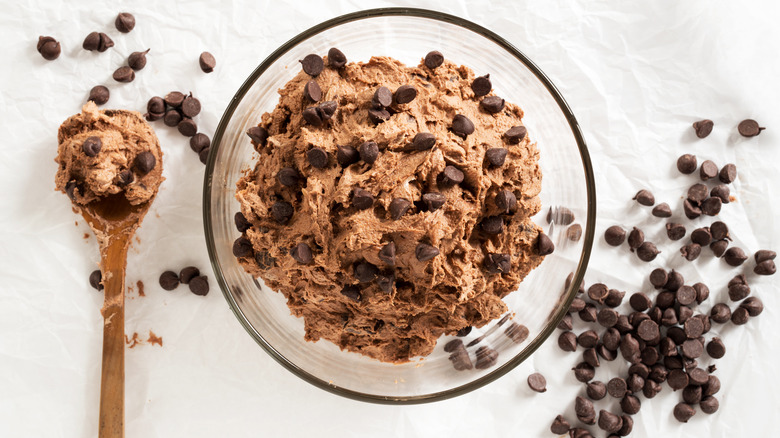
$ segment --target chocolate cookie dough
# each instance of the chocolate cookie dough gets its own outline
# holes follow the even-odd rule
[[[67,194],[75,205],[85,205],[100,198],[121,193],[133,206],[152,200],[162,180],[162,156],[156,135],[140,113],[121,110],[99,110],[93,101],[84,105],[81,113],[71,117],[60,126],[58,133],[58,155],[55,160],[59,165],[55,181],[57,190]]]
[[[233,249],[244,269],[284,295],[293,314],[304,318],[307,340],[327,339],[342,348],[386,362],[404,362],[432,351],[439,337],[472,326],[482,326],[508,310],[502,298],[517,288],[521,280],[543,260],[536,247],[542,230],[529,219],[540,210],[541,175],[538,150],[522,124],[523,110],[484,89],[470,69],[445,60],[441,65],[409,67],[390,57],[374,57],[365,63],[331,63],[325,58],[313,71],[311,54],[304,61],[302,70],[280,90],[279,104],[248,132],[259,157],[255,166],[238,181],[236,197],[241,205],[242,223],[248,222]],[[506,150],[505,158],[497,161],[486,153],[497,148]],[[311,82],[316,80],[318,99],[311,99]],[[484,105],[485,98],[502,105]]]

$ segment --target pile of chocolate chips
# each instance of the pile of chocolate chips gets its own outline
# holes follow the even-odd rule
[[[163,97],[155,96],[148,101],[147,112],[144,116],[148,121],[154,121],[162,119],[165,125],[176,128],[183,136],[190,137],[190,146],[193,151],[198,154],[201,162],[205,164],[210,151],[210,139],[206,134],[198,133],[197,123],[193,120],[201,111],[201,102],[191,94],[187,95],[178,91],[171,91]]]
[[[587,289],[582,285],[566,316],[557,327],[563,331],[558,338],[558,345],[563,351],[576,352],[580,346],[583,350],[582,361],[573,368],[575,378],[585,384],[585,395],[575,399],[575,415],[583,425],[597,425],[611,437],[629,435],[633,428],[633,417],[641,408],[640,393],[649,400],[663,390],[663,382],[674,391],[681,391],[681,400],[673,409],[673,415],[679,422],[687,422],[696,412],[696,408],[709,415],[719,410],[719,403],[715,395],[720,391],[720,381],[713,373],[717,366],[700,367],[697,360],[706,353],[711,359],[721,359],[726,353],[725,343],[718,336],[706,337],[713,324],[743,325],[763,312],[764,305],[758,297],[753,296],[745,273],[736,274],[727,285],[729,299],[736,307],[724,302],[715,304],[708,315],[697,311],[697,306],[707,300],[710,294],[708,286],[701,282],[687,285],[679,272],[656,268],[648,276],[657,293],[636,292],[629,297],[630,313],[615,310],[622,302],[625,293],[596,282]],[[685,216],[692,221],[702,215],[717,216],[722,204],[731,201],[728,185],[736,179],[736,167],[730,163],[719,170],[712,161],[704,161],[698,175],[702,181],[718,178],[719,183],[710,190],[704,183],[697,183],[688,190],[683,206]],[[693,230],[689,242],[679,250],[687,261],[698,259],[703,246],[709,245],[714,255],[733,267],[741,266],[748,258],[740,247],[727,248],[731,239],[727,225],[720,221]],[[619,246],[627,240],[631,251],[636,251],[642,261],[652,261],[659,252],[655,245],[644,240],[644,233],[636,227],[628,234],[621,226],[611,226],[604,233],[608,245]],[[606,383],[593,380],[602,360],[613,361],[620,357],[631,364],[626,375],[615,376]],[[773,275],[776,271],[774,251],[760,250],[755,253],[752,272],[757,275]],[[551,432],[580,438],[593,437],[587,428],[574,426],[559,414],[551,424]],[[618,400],[622,412],[616,413],[603,409],[596,413],[593,403],[608,396]],[[682,174],[692,174],[697,168],[696,157],[687,153],[678,159],[677,166]],[[745,138],[757,135],[763,130],[752,119],[741,122],[738,129]],[[685,225],[670,222],[666,226],[669,239],[676,242],[686,235]],[[696,135],[704,139],[712,129],[712,121],[704,120],[693,124]],[[653,206],[655,201],[651,192],[641,189],[634,198],[640,205]],[[574,314],[594,327],[579,334],[573,332],[572,318]],[[673,216],[667,203],[654,206],[652,214],[660,219]],[[571,275],[565,288],[570,286]]]
[[[177,288],[179,284],[188,284],[191,292],[196,295],[204,296],[208,294],[209,290],[208,278],[204,275],[201,275],[199,269],[193,266],[189,266],[184,268],[178,273],[169,270],[164,272],[160,275],[159,282],[160,286],[167,291],[171,291]]]

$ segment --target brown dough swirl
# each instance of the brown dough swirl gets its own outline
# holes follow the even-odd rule
[[[279,91],[281,98],[273,112],[264,114],[259,126],[269,131],[267,142],[253,144],[259,155],[256,165],[238,181],[236,197],[251,227],[242,235],[251,241],[253,252],[238,257],[245,270],[285,296],[292,313],[304,319],[307,340],[327,339],[342,348],[388,362],[402,362],[431,353],[440,335],[452,334],[468,326],[482,326],[508,310],[501,298],[517,288],[522,279],[543,260],[534,247],[541,229],[529,219],[540,210],[541,171],[538,164],[539,152],[527,135],[519,144],[509,144],[503,134],[513,126],[522,126],[523,110],[510,102],[497,114],[485,112],[470,86],[475,77],[471,69],[447,61],[433,71],[422,64],[411,68],[389,57],[374,57],[367,63],[350,63],[338,70],[326,67],[315,79],[301,71]],[[410,103],[389,105],[390,119],[376,125],[369,116],[375,91],[382,85],[393,91],[404,85],[414,85],[418,94]],[[304,97],[304,86],[313,78],[322,90],[320,102],[335,101],[338,107],[333,117],[321,126],[312,126],[301,117],[306,108],[317,105]],[[379,155],[372,165],[361,160],[344,168],[337,163],[337,146],[358,147],[369,140],[378,143]],[[376,266],[380,275],[395,275],[390,294],[382,290],[376,280],[360,284],[354,274],[355,265],[364,261]],[[485,260],[490,253],[511,255],[511,270],[506,273],[488,273]],[[508,190],[515,194],[518,204],[509,214],[503,214],[494,202],[499,190]],[[276,201],[286,201],[294,207],[293,217],[285,224],[277,223],[270,210]],[[408,150],[415,135],[424,131],[436,135],[434,148],[421,151]],[[453,132],[451,123],[456,114],[465,115],[476,127],[465,139]],[[505,230],[499,235],[487,235],[479,225],[485,217],[502,215]],[[448,164],[465,173],[464,181],[453,186],[441,185],[440,175]],[[375,198],[372,208],[358,210],[351,202],[355,187],[368,191]],[[409,211],[396,221],[389,216],[390,202],[396,197],[412,201]],[[322,169],[311,166],[306,153],[315,146],[328,152],[328,164]],[[448,198],[441,208],[430,212],[421,198],[427,192],[440,192]],[[503,166],[491,166],[484,157],[488,148],[505,148],[509,151]],[[303,265],[291,255],[291,249],[304,242],[312,249],[313,262]],[[284,167],[294,167],[300,176],[297,186],[283,186],[276,175]],[[420,262],[414,253],[420,242],[432,245],[440,251],[431,261]],[[390,241],[396,245],[395,267],[380,259],[379,250]],[[350,285],[359,288],[360,301],[346,295],[341,292]]]

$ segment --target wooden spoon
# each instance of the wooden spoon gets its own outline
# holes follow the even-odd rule
[[[81,207],[81,214],[89,224],[98,239],[101,256],[100,269],[103,277],[104,293],[104,304],[101,312],[104,318],[99,429],[99,438],[124,438],[124,352],[125,348],[124,315],[124,284],[127,253],[132,237],[142,221],[153,199],[138,205],[131,205],[122,193],[103,198]]]

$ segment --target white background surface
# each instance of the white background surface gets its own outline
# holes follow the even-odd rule
[[[586,283],[600,281],[629,292],[648,288],[648,271],[668,260],[692,283],[703,279],[712,289],[711,301],[726,299],[725,283],[740,271],[711,258],[708,250],[693,264],[681,260],[676,248],[663,237],[662,222],[629,201],[639,188],[648,187],[679,214],[682,192],[695,181],[674,171],[675,157],[688,151],[720,165],[733,161],[741,173],[731,191],[739,200],[724,207],[721,217],[731,225],[736,242],[751,253],[760,248],[780,249],[778,190],[780,183],[780,88],[777,84],[780,10],[775,2],[636,2],[501,1],[393,2],[373,1],[293,2],[86,2],[4,0],[0,2],[0,188],[0,437],[76,437],[96,435],[101,345],[101,295],[90,288],[87,279],[98,260],[97,244],[82,219],[72,213],[66,196],[54,192],[56,129],[65,118],[78,111],[92,85],[103,83],[111,89],[110,107],[143,110],[149,97],[173,90],[192,91],[204,104],[197,122],[211,136],[228,101],[247,75],[277,46],[311,26],[343,13],[378,6],[415,5],[460,15],[499,33],[532,58],[561,89],[584,129],[595,168],[598,191],[597,241]],[[552,340],[512,373],[469,395],[428,405],[400,407],[372,405],[340,398],[308,385],[278,365],[256,345],[231,314],[210,272],[200,216],[203,167],[179,133],[156,123],[165,155],[165,183],[129,254],[126,332],[146,338],[150,329],[163,338],[165,346],[140,345],[126,352],[126,428],[128,437],[301,436],[407,437],[550,436],[549,424],[560,411],[573,421],[573,398],[583,390],[569,370],[580,356],[560,352]],[[666,388],[634,417],[636,437],[716,437],[773,436],[780,397],[774,362],[780,360],[777,276],[750,281],[755,295],[762,297],[768,310],[747,325],[720,330],[729,351],[717,364],[723,386],[720,411],[712,417],[699,413],[683,428],[670,415],[680,396]],[[642,227],[664,252],[655,263],[645,264],[603,244],[603,230],[613,224]],[[211,293],[203,299],[182,288],[166,293],[156,282],[163,269],[179,269],[192,263],[211,276]],[[147,66],[131,84],[116,84],[110,76],[130,52],[151,48]],[[34,51],[38,35],[53,35],[64,45],[61,58],[47,63]],[[94,30],[107,32],[117,45],[101,55],[80,49],[84,36]],[[745,140],[736,135],[736,123],[750,116],[769,128],[757,138]],[[112,24],[118,11],[134,12],[138,24],[131,34],[119,34]],[[695,140],[689,124],[704,116],[715,120],[715,131],[705,140]],[[547,375],[549,392],[534,395],[524,382],[532,371]],[[198,69],[197,58],[203,49],[215,54],[216,72],[207,76]],[[146,297],[138,297],[137,280],[144,281]],[[606,400],[596,408],[618,409],[616,403]],[[600,369],[596,379],[609,379]]]

